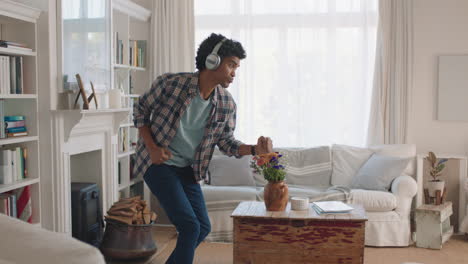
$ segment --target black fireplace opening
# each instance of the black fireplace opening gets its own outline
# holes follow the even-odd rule
[[[100,200],[100,192],[96,183],[72,182],[71,185],[72,221],[72,236],[84,242],[99,248],[102,239],[104,226]]]

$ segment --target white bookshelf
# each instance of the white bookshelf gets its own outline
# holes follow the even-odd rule
[[[5,184],[0,184],[0,194],[8,194],[17,191],[26,186],[30,186],[32,218],[32,224],[36,226],[41,226],[41,203],[40,186],[41,182],[40,173],[39,128],[38,109],[38,92],[37,55],[36,51],[37,47],[37,21],[40,14],[40,10],[15,2],[7,0],[2,0],[0,6],[0,39],[25,44],[32,50],[21,50],[5,47],[0,47],[0,56],[17,57],[21,57],[23,65],[23,92],[20,94],[8,94],[4,93],[0,94],[0,98],[4,103],[4,107],[3,111],[5,116],[25,116],[25,125],[28,132],[28,136],[5,138],[0,138],[0,150],[14,149],[18,147],[27,149],[27,155],[24,161],[25,169],[27,172],[24,179],[13,179],[11,183]]]
[[[138,131],[133,124],[133,105],[137,101],[140,94],[149,89],[150,81],[149,61],[150,35],[150,27],[151,11],[129,0],[113,0],[112,3],[112,66],[112,74],[113,88],[121,89],[124,93],[122,97],[122,103],[123,107],[131,109],[128,118],[121,123],[119,129],[118,141],[117,168],[117,178],[119,194],[122,197],[127,197],[132,195],[135,189],[138,189],[148,203],[150,202],[150,192],[143,180],[139,178],[133,178],[131,170],[132,159],[135,157],[135,149],[138,138]],[[132,64],[130,64],[130,40],[142,41],[146,41],[146,48],[141,59],[137,65],[134,58]],[[117,48],[119,44],[117,42],[117,38],[122,41],[121,55],[117,56]]]

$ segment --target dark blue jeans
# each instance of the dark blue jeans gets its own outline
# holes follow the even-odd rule
[[[143,178],[152,192],[157,198],[171,221],[175,226],[178,232],[178,237],[176,246],[166,263],[189,264],[193,263],[194,253],[196,248],[205,238],[209,234],[211,227],[202,191],[200,186],[194,179],[192,167],[179,168],[174,166],[169,166],[164,164],[158,165],[153,164],[147,171]]]

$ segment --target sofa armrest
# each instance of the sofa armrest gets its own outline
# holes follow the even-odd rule
[[[391,187],[391,191],[394,195],[403,197],[412,198],[416,195],[417,191],[417,184],[415,180],[411,177],[406,175],[401,175],[393,180]]]
[[[409,216],[411,208],[412,198],[416,195],[417,191],[417,184],[415,180],[411,177],[406,175],[402,175],[394,179],[391,186],[391,192],[396,196],[397,200],[397,208],[394,210],[401,216]]]
[[[84,243],[74,238],[67,234],[52,232],[19,220],[0,214],[0,233],[3,239],[0,248],[0,259],[14,263],[32,263],[41,264],[56,263],[79,264],[84,263],[105,264],[104,258],[98,249],[90,245]]]

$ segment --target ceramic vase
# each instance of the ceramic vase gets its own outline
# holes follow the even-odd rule
[[[289,197],[288,192],[288,188],[287,184],[282,181],[276,182],[269,182],[264,188],[264,200],[267,211],[284,211],[287,205]]]
[[[436,197],[436,191],[439,190],[441,191],[441,195],[442,195],[444,188],[445,182],[443,181],[429,181],[427,184],[428,189],[430,198],[431,197]]]

